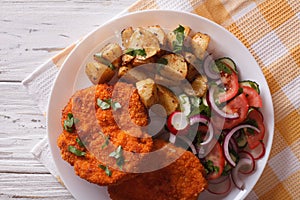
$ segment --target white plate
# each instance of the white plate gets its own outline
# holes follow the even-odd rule
[[[67,163],[61,159],[60,153],[56,143],[58,137],[62,130],[60,121],[61,117],[61,111],[67,103],[72,94],[79,89],[92,85],[84,74],[84,65],[91,56],[99,47],[109,41],[116,40],[120,43],[120,32],[125,28],[129,26],[137,27],[157,24],[166,29],[172,30],[180,24],[190,26],[192,30],[207,33],[211,38],[208,52],[213,52],[216,57],[221,56],[227,56],[233,59],[239,68],[241,80],[246,79],[253,80],[259,83],[264,106],[262,112],[265,118],[266,134],[264,140],[266,147],[266,154],[262,159],[257,162],[257,167],[255,173],[244,177],[246,188],[242,191],[235,188],[226,196],[219,196],[210,194],[206,192],[202,193],[200,197],[205,197],[208,199],[221,199],[236,200],[245,198],[255,185],[262,173],[270,153],[272,143],[274,126],[274,117],[272,100],[268,86],[263,74],[260,68],[245,46],[227,30],[213,22],[199,16],[193,14],[175,11],[157,10],[159,11],[147,11],[132,13],[117,19],[110,21],[98,28],[83,39],[70,54],[60,70],[54,85],[49,104],[47,116],[47,127],[50,145],[53,157],[57,168],[63,181],[68,189],[76,199],[89,200],[98,199],[104,200],[109,198],[105,187],[100,187],[81,179],[75,175],[72,167]]]

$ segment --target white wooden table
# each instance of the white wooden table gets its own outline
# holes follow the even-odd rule
[[[134,0],[19,0],[1,0],[0,3],[0,199],[74,199],[71,195],[47,170],[43,165],[36,161],[30,151],[34,145],[46,135],[45,119],[38,109],[36,104],[30,97],[20,82],[41,64],[57,53],[62,49],[94,29],[96,27],[108,20],[136,1]]]

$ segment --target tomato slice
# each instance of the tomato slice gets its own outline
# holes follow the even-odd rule
[[[255,109],[254,109],[248,114],[246,122],[248,121],[251,124],[253,124],[253,121],[260,131],[261,132],[253,131],[246,131],[246,135],[248,143],[249,148],[252,149],[253,149],[260,145],[260,144],[264,137],[265,133],[265,128],[262,117],[261,113]]]
[[[221,176],[224,169],[225,163],[225,159],[222,147],[219,142],[216,142],[215,146],[213,148],[210,152],[205,158],[206,161],[212,161],[213,165],[213,166],[218,167],[218,171],[216,171],[212,172],[207,175],[207,179],[210,180],[216,179],[220,177]]]
[[[223,109],[225,112],[230,114],[237,113],[239,114],[239,117],[234,119],[224,119],[217,115],[215,115],[212,117],[212,121],[215,127],[216,127],[221,130],[224,129],[230,129],[243,122],[247,117],[247,115],[249,107],[248,102],[245,95],[243,93],[237,96],[226,105]]]
[[[245,94],[248,101],[249,106],[255,107],[257,108],[261,108],[262,106],[262,101],[261,97],[256,90],[248,86],[242,86],[243,90],[244,95]]]
[[[229,73],[221,72],[221,80],[225,88],[225,92],[222,92],[219,94],[218,95],[219,102],[222,103],[228,101],[233,98],[233,97],[237,95],[239,87],[238,79],[238,75],[228,66],[228,70],[229,68],[231,71],[230,75]]]

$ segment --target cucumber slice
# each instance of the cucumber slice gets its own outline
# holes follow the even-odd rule
[[[260,93],[259,84],[254,81],[246,80],[239,82],[240,86],[248,86],[254,89],[258,92],[259,95]]]
[[[208,105],[206,97],[208,95],[204,95],[202,98],[202,101],[205,106],[208,107]]]
[[[236,137],[236,143],[237,141],[238,148],[242,149],[246,147],[247,143],[247,139],[245,134],[244,131],[241,131],[240,135],[237,139]]]
[[[235,63],[231,58],[227,57],[223,57],[218,59],[215,61],[219,61],[226,64],[227,65],[233,70],[236,72],[234,73],[238,73],[237,67]]]

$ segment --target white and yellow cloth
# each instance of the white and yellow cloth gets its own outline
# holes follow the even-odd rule
[[[249,50],[257,61],[263,72],[269,85],[274,105],[275,117],[275,128],[273,145],[267,165],[260,179],[246,199],[300,199],[300,80],[300,0],[239,0],[237,1],[229,0],[139,0],[126,10],[125,13],[139,10],[154,9],[165,9],[182,10],[192,12],[207,18],[223,26],[236,36]],[[59,68],[66,57],[75,46],[76,42],[40,67],[22,82],[36,100],[42,112],[46,112],[49,94]],[[47,140],[44,140],[35,147],[32,151],[36,157],[47,166],[52,174],[56,175],[55,168],[52,163],[48,149]]]

